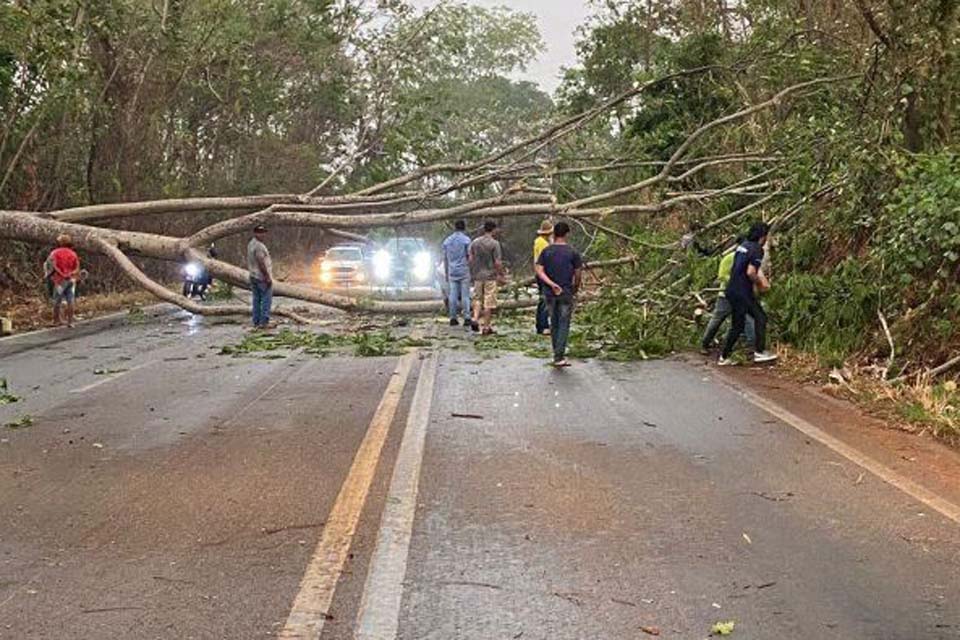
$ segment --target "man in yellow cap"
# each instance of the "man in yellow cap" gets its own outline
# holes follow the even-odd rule
[[[546,300],[546,285],[537,277],[537,284],[539,295],[539,300],[536,312],[536,333],[540,335],[549,335],[550,331],[548,306]],[[554,230],[553,225],[549,220],[543,220],[540,226],[533,244],[533,263],[536,265],[542,251],[550,245],[550,238]]]

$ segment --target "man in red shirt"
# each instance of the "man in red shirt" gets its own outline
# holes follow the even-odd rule
[[[58,248],[52,251],[47,261],[52,270],[51,275],[53,286],[53,318],[55,324],[60,325],[61,321],[60,305],[66,302],[66,322],[68,327],[73,327],[73,322],[75,305],[76,285],[80,270],[80,259],[72,248],[72,239],[69,235],[63,234],[57,237]]]

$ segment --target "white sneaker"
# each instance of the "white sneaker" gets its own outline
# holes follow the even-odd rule
[[[729,358],[725,358],[721,357],[717,362],[717,366],[733,366],[737,363],[733,359]]]
[[[778,355],[764,351],[762,352],[758,352],[754,354],[754,363],[767,363],[775,361],[778,359]]]

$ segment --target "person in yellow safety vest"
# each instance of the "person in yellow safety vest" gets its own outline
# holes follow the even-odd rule
[[[708,354],[711,348],[716,346],[715,338],[724,323],[732,314],[733,309],[725,294],[725,290],[729,282],[737,246],[741,245],[742,239],[738,238],[734,247],[723,255],[720,261],[717,274],[720,290],[712,315],[701,341],[701,353]],[[752,316],[747,316],[744,333],[751,348],[755,345],[755,328]]]
[[[546,300],[546,285],[537,277],[537,282],[539,297],[536,313],[536,333],[540,335],[550,335],[549,315],[548,306]],[[533,244],[533,264],[536,265],[542,251],[550,245],[550,238],[553,231],[553,224],[548,220],[544,220],[541,224],[537,232],[537,236]]]

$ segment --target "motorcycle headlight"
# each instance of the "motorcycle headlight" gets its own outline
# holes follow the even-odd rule
[[[415,280],[419,282],[424,282],[429,279],[431,272],[431,257],[429,253],[424,251],[419,253],[414,256],[413,265],[413,275]]]
[[[373,257],[373,266],[375,278],[379,280],[387,280],[391,277],[392,256],[387,250],[380,250]]]
[[[201,266],[197,263],[188,263],[185,267],[185,272],[188,277],[192,278],[196,278],[200,275],[202,271]]]

